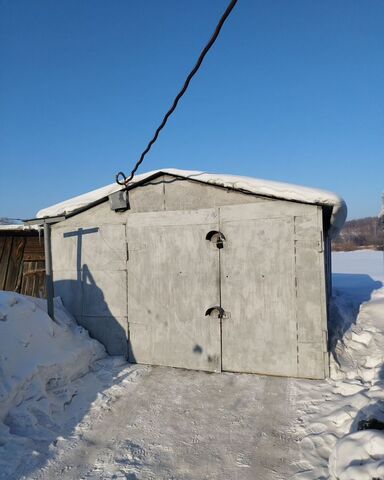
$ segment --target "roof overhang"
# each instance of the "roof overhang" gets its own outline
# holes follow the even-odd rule
[[[262,197],[308,204],[313,204],[325,207],[330,212],[329,227],[327,232],[330,237],[334,237],[341,229],[347,216],[347,208],[344,200],[332,192],[285,183],[224,174],[213,174],[195,171],[186,171],[174,169],[161,169],[136,176],[128,186],[123,188],[116,183],[57,204],[37,212],[37,219],[69,218],[108,200],[109,195],[120,190],[130,190],[152,182],[157,178],[163,175],[169,175],[177,179],[191,181],[236,191],[246,194],[255,195]],[[62,220],[52,220],[52,224]]]

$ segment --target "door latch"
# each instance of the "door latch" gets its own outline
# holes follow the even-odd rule
[[[221,318],[225,317],[225,313],[224,309],[220,306],[214,306],[209,308],[208,308],[205,313],[205,316],[209,316],[215,311],[219,312],[218,313],[218,318],[223,319]]]
[[[224,234],[218,231],[212,231],[208,232],[205,239],[216,245],[217,248],[221,249],[224,247],[224,243],[226,240]]]

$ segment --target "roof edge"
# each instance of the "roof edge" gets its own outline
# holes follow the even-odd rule
[[[341,229],[347,217],[347,207],[345,201],[339,196],[331,192],[292,184],[246,177],[224,174],[213,174],[197,171],[188,171],[168,168],[148,172],[136,176],[128,186],[128,191],[147,183],[162,175],[170,175],[182,179],[189,180],[264,197],[309,204],[332,207],[332,211],[328,233],[329,237],[334,237]],[[41,210],[37,214],[37,218],[64,215],[68,217],[76,215],[106,201],[109,195],[123,189],[120,185],[114,183]]]

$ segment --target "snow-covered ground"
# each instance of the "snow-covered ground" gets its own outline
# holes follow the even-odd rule
[[[316,381],[224,373],[212,374],[169,368],[126,364],[121,358],[106,357],[103,348],[78,327],[59,304],[57,323],[53,323],[42,309],[42,301],[0,291],[0,396],[0,479],[41,480],[68,479],[175,479],[179,480],[216,479],[296,479],[371,480],[384,478],[384,434],[377,430],[357,430],[372,417],[384,421],[384,289],[380,289],[384,278],[382,253],[360,251],[334,254],[334,286],[332,348],[336,361],[332,362],[332,380]]]
[[[90,365],[106,355],[104,348],[97,342],[91,339],[86,331],[76,324],[75,320],[66,312],[59,298],[55,301],[56,322],[52,321],[45,311],[46,301],[9,292],[0,291],[0,479],[19,478],[15,471],[27,461],[31,466],[48,444],[56,439],[64,423],[71,421],[66,414],[66,409],[76,395],[76,380],[88,373]]]
[[[331,311],[333,324],[333,344],[332,379],[326,382],[316,382],[311,385],[303,384],[298,408],[298,425],[297,432],[302,455],[301,470],[293,478],[311,480],[325,479],[340,480],[380,480],[384,478],[384,433],[378,430],[359,430],[370,425],[370,420],[384,421],[384,291],[382,287],[384,279],[383,253],[371,251],[346,252],[333,254],[333,275],[334,297]],[[376,421],[376,427],[381,426]]]

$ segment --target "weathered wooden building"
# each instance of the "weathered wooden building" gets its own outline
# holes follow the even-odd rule
[[[55,294],[61,296],[65,306],[92,335],[103,343],[111,354],[124,354],[133,362],[215,371],[250,372],[298,377],[323,378],[328,375],[327,322],[327,303],[330,281],[330,237],[345,222],[346,206],[341,198],[329,192],[256,179],[173,170],[162,170],[138,176],[127,191],[119,191],[116,184],[41,211],[38,216],[66,215],[66,220],[52,226],[52,253]]]
[[[27,295],[38,297],[45,297],[45,271],[44,248],[44,242],[37,229],[28,229],[18,225],[1,225],[0,232],[0,290],[4,290],[13,291]]]

